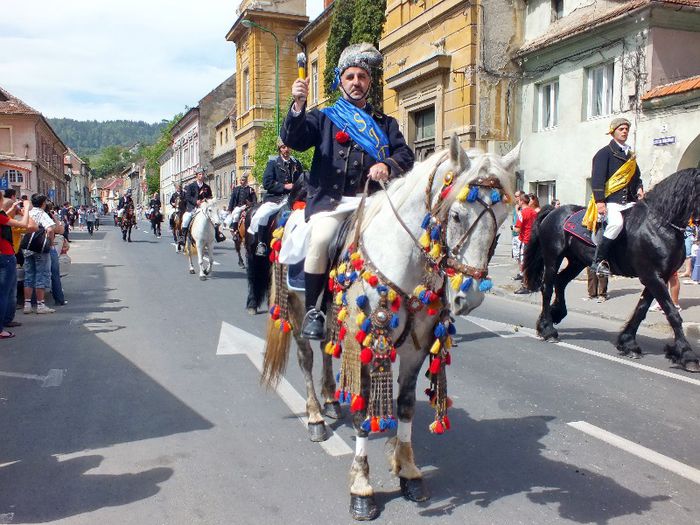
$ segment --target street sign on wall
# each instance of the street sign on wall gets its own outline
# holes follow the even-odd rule
[[[0,177],[0,190],[5,190],[9,188],[8,174],[3,175],[5,176]]]
[[[55,201],[56,195],[56,190],[52,188],[48,190],[48,197],[51,201]]]

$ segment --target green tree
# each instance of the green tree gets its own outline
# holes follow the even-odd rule
[[[103,149],[99,155],[89,161],[92,167],[93,178],[101,178],[117,174],[124,169],[131,160],[127,150],[122,146],[112,145]]]
[[[333,7],[333,11],[329,31],[329,36],[326,48],[326,62],[324,72],[324,88],[329,97],[329,103],[335,102],[339,96],[338,90],[332,90],[331,85],[335,77],[335,70],[341,53],[346,46],[350,44],[352,36],[355,0],[335,0]]]
[[[140,148],[137,154],[141,156],[145,161],[146,179],[149,193],[160,192],[160,168],[159,159],[172,143],[172,129],[183,116],[182,112],[173,117],[170,121],[162,120],[163,127],[160,134],[155,143],[149,146],[145,146]]]

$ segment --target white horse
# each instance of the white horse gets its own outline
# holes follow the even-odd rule
[[[326,305],[328,334],[324,343],[322,391],[325,401],[323,411],[316,395],[312,375],[313,355],[309,341],[299,337],[304,312],[303,300],[286,288],[283,281],[285,273],[277,262],[272,270],[271,319],[268,329],[262,381],[273,385],[285,370],[291,334],[296,338],[299,360],[307,387],[308,431],[313,442],[327,439],[324,417],[341,417],[337,399],[349,403],[356,431],[356,450],[350,473],[351,516],[358,520],[374,519],[379,513],[369,478],[367,443],[369,432],[398,429],[390,444],[389,458],[393,473],[399,477],[402,494],[411,501],[424,501],[429,497],[413,455],[411,436],[418,376],[426,357],[430,357],[428,392],[437,415],[429,430],[442,434],[449,426],[445,367],[450,361],[451,335],[455,332],[450,315],[465,315],[480,305],[489,287],[488,265],[494,250],[498,229],[509,214],[513,177],[519,154],[519,146],[504,157],[478,152],[467,154],[453,135],[449,150],[435,153],[403,177],[393,181],[385,192],[376,193],[366,207],[360,227],[350,232],[340,263],[331,273],[333,292]],[[399,358],[397,411],[393,412],[391,363],[395,358],[397,349]],[[343,359],[337,386],[332,368],[331,355]]]
[[[215,242],[215,228],[220,222],[218,213],[211,200],[204,200],[197,209],[190,223],[189,232],[185,245],[185,253],[187,254],[189,263],[189,273],[194,275],[195,271],[192,261],[192,254],[194,250],[198,254],[199,276],[200,280],[205,280],[212,270],[214,261],[213,254],[213,246]]]

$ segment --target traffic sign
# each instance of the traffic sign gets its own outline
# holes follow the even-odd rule
[[[1,177],[0,178],[0,190],[5,190],[9,188],[9,184],[8,177],[9,176],[5,175]]]

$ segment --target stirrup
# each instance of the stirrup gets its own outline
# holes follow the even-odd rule
[[[321,311],[315,308],[311,308],[305,315],[302,325],[302,337],[306,339],[321,340],[325,337],[325,314]]]
[[[265,243],[263,242],[259,242],[256,248],[255,253],[256,256],[265,256],[267,253],[267,248]]]
[[[592,268],[597,275],[605,277],[611,275],[609,264],[606,260],[603,260],[593,264]]]

